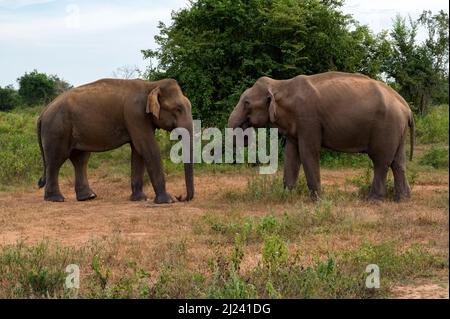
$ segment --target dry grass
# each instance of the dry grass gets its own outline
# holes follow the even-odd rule
[[[134,261],[153,278],[157,278],[169,268],[170,275],[182,268],[187,274],[194,273],[206,276],[211,273],[211,261],[219,254],[229,255],[235,247],[235,232],[244,233],[246,222],[251,222],[253,228],[248,230],[240,272],[249,273],[261,263],[265,230],[261,233],[260,228],[268,229],[285,241],[290,255],[296,255],[302,265],[310,265],[336,255],[359,249],[364,242],[372,244],[394,243],[395,250],[403,251],[417,244],[436,258],[447,260],[449,251],[448,178],[446,171],[429,170],[419,173],[411,201],[399,204],[389,201],[378,204],[370,204],[354,196],[356,189],[349,181],[354,175],[363,174],[363,170],[323,170],[322,175],[329,211],[320,212],[322,208],[302,197],[288,201],[245,201],[222,195],[231,192],[246,193],[248,174],[226,172],[208,176],[205,172],[196,178],[197,192],[194,202],[155,207],[146,203],[132,203],[127,200],[129,189],[128,180],[98,176],[94,173],[90,184],[100,197],[94,202],[76,203],[70,178],[62,179],[62,190],[68,202],[60,204],[47,203],[42,200],[42,191],[29,189],[0,193],[0,242],[5,246],[21,242],[28,245],[39,244],[43,239],[61,244],[65,247],[87,247],[97,241],[108,247],[104,249],[115,262],[108,264],[112,274],[111,281],[118,280],[121,275],[130,271],[126,261]],[[174,194],[183,194],[182,176],[171,176],[168,181],[169,191]],[[448,263],[431,272],[429,281],[444,281],[448,276]],[[409,285],[425,274],[419,270],[396,284],[400,286]],[[188,296],[196,293],[183,290],[174,290],[170,290],[157,297],[172,296]],[[91,260],[87,259],[80,258],[88,265]],[[395,288],[392,293],[402,295]]]

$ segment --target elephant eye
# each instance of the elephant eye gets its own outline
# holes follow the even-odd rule
[[[244,104],[244,108],[248,108],[250,105],[251,104],[247,101],[245,101]]]

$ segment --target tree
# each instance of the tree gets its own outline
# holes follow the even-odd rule
[[[36,69],[31,72],[25,74],[17,80],[20,87],[18,92],[24,103],[30,106],[39,105],[48,103],[58,95],[73,87],[69,83],[55,75],[48,75],[44,73],[39,73]]]
[[[20,105],[20,98],[17,92],[12,86],[13,85],[10,85],[3,88],[0,87],[0,111],[7,111],[11,110]]]
[[[384,70],[388,76],[396,82],[392,84],[399,92],[412,106],[415,111],[423,115],[427,110],[434,98],[443,99],[443,94],[448,99],[448,46],[449,42],[448,35],[448,14],[442,11],[435,15],[428,11],[424,11],[420,18],[416,21],[409,19],[408,25],[406,19],[399,16],[395,18],[393,29],[390,34],[393,49],[390,57],[386,60]],[[424,43],[419,44],[416,39],[417,35],[417,30],[420,25],[424,26],[428,33],[428,37]]]
[[[71,84],[55,75],[50,76],[50,77],[54,82],[55,89],[56,95],[62,94],[63,93],[68,90],[72,89],[73,87]]]
[[[134,66],[126,65],[116,69],[113,73],[113,77],[115,78],[122,79],[132,79],[137,78],[141,76],[141,72],[137,66]]]
[[[159,24],[160,34],[154,38],[159,46],[158,50],[143,50],[144,57],[157,63],[146,71],[150,80],[156,80],[166,77],[177,79],[186,95],[192,100],[194,117],[200,118],[208,124],[223,125],[243,90],[254,83],[257,78],[265,75],[280,79],[290,78],[300,74],[312,74],[332,70],[365,73],[375,77],[379,75],[382,63],[390,48],[385,35],[376,36],[365,26],[358,25],[349,15],[345,15],[339,10],[343,2],[336,0],[199,0],[190,2],[190,7],[172,14],[172,24],[168,26],[163,23]]]

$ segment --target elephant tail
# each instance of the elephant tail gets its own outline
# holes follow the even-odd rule
[[[411,111],[410,120],[409,118],[410,136],[410,161],[414,160],[413,159],[414,152],[415,136],[415,125],[414,116],[412,112]]]
[[[38,119],[37,128],[37,132],[39,145],[44,166],[44,172],[42,176],[39,180],[38,182],[38,186],[39,188],[43,188],[45,186],[46,182],[46,164],[44,152],[42,144],[41,131],[41,118]]]

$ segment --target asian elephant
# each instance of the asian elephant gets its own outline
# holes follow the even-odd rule
[[[37,126],[39,143],[44,164],[44,173],[37,185],[41,188],[45,186],[45,201],[63,202],[64,198],[61,193],[58,182],[59,169],[66,160],[70,159],[75,169],[75,189],[77,200],[82,201],[94,199],[96,195],[89,186],[87,175],[87,164],[91,152],[102,152],[114,149],[126,144],[131,146],[131,201],[148,200],[143,191],[143,180],[145,169],[147,170],[156,196],[154,202],[158,204],[173,203],[173,198],[167,193],[159,147],[155,135],[155,129],[171,130],[178,127],[187,129],[192,137],[193,122],[191,112],[191,103],[183,94],[177,82],[171,79],[157,81],[104,79],[72,89],[59,96],[44,109],[38,120]],[[176,198],[181,201],[191,201],[194,195],[193,163],[185,163],[185,179],[187,194]]]
[[[232,128],[264,127],[269,126],[278,128],[281,133],[286,135],[284,174],[284,184],[286,188],[293,189],[297,182],[300,167],[302,163],[312,199],[318,199],[321,191],[320,174],[320,151],[322,147],[341,152],[354,153],[367,153],[374,165],[374,177],[369,196],[369,200],[383,200],[386,194],[386,179],[389,167],[393,170],[395,189],[395,200],[400,200],[410,198],[410,188],[405,174],[406,166],[405,142],[407,137],[407,129],[410,128],[411,160],[413,155],[414,141],[414,124],[413,113],[405,100],[395,91],[383,83],[362,75],[337,72],[329,72],[310,76],[301,75],[288,80],[276,80],[266,77],[261,78],[242,94],[238,103],[229,118],[228,126]]]

